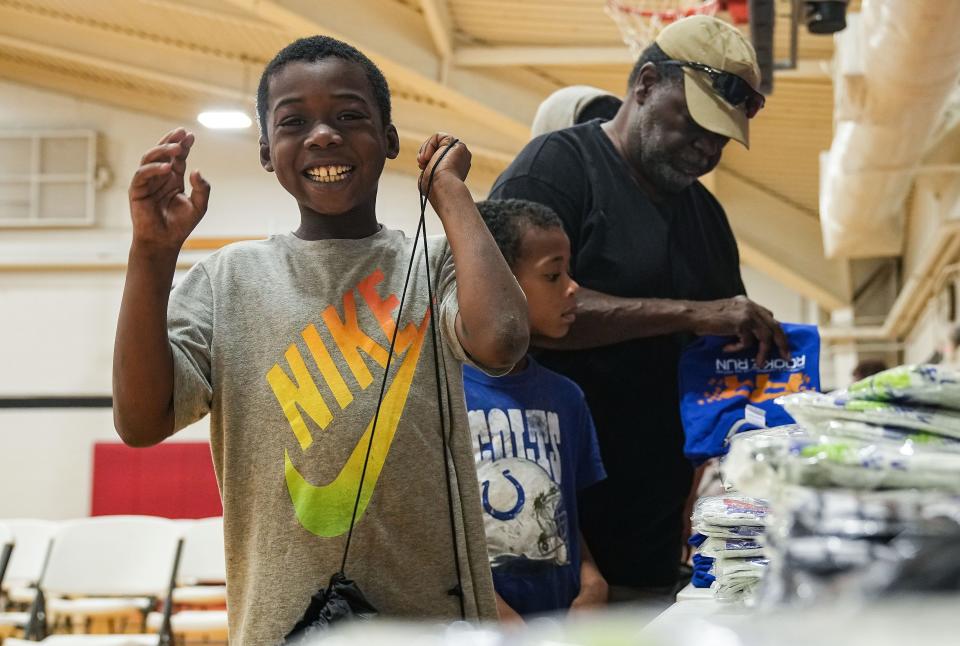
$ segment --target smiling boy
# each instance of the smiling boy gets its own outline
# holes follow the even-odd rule
[[[196,265],[171,293],[169,289],[180,247],[206,211],[210,188],[196,170],[189,176],[193,191],[186,195],[183,176],[194,135],[178,128],[145,154],[130,186],[133,239],[114,352],[114,422],[125,443],[150,446],[209,413],[212,454],[223,501],[231,645],[277,644],[302,615],[313,594],[339,569],[367,452],[371,446],[346,571],[380,613],[388,616],[483,619],[496,617],[459,373],[465,360],[496,374],[508,371],[522,355],[528,340],[524,297],[477,212],[463,181],[469,168],[469,151],[457,143],[438,164],[439,153],[454,141],[446,135],[431,136],[418,153],[420,169],[437,167],[430,197],[447,236],[429,239],[430,276],[437,282],[435,308],[428,303],[424,249],[418,247],[402,312],[398,308],[414,240],[378,224],[375,209],[378,182],[386,160],[399,154],[398,134],[390,119],[390,95],[384,76],[361,52],[334,39],[318,36],[291,43],[266,66],[258,93],[261,163],[297,201],[301,223],[295,232],[228,246]],[[449,396],[437,403],[430,320],[442,333],[439,371],[448,378]],[[393,333],[397,339],[375,432],[371,432]],[[449,469],[442,451],[438,408],[448,416]],[[445,496],[444,478],[450,478],[452,501]]]

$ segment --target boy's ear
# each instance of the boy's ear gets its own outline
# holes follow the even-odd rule
[[[395,126],[391,123],[386,128],[385,132],[387,145],[386,148],[386,157],[390,159],[396,159],[400,151],[399,135]]]
[[[270,151],[269,144],[262,135],[259,139],[259,147],[260,163],[265,170],[269,172],[275,172],[270,158]]]

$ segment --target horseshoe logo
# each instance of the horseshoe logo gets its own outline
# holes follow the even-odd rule
[[[518,480],[511,475],[509,470],[507,469],[501,473],[513,486],[516,490],[517,498],[516,502],[512,508],[506,511],[496,510],[490,503],[488,497],[490,481],[486,479],[482,484],[482,504],[485,511],[496,519],[502,521],[506,521],[514,519],[523,508],[525,501],[525,494],[523,489]]]

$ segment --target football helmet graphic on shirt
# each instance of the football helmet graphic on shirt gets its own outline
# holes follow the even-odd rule
[[[567,521],[562,491],[545,470],[536,463],[529,460],[517,458],[506,458],[491,462],[485,462],[477,467],[480,486],[488,548],[492,568],[535,569],[546,566],[567,565],[569,561],[567,542]]]

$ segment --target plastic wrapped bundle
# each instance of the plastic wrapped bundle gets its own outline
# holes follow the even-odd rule
[[[947,367],[934,365],[902,365],[881,372],[859,381],[850,386],[847,394],[852,399],[899,403],[906,405],[922,405],[960,410],[960,372]]]
[[[736,539],[708,537],[699,548],[699,553],[712,558],[741,558],[762,556],[764,552],[762,544],[756,538],[750,539]]]
[[[694,587],[701,588],[714,587],[716,599],[727,601],[739,600],[751,594],[758,584],[769,561],[762,557],[763,547],[756,541],[735,541],[731,543],[722,539],[709,538],[696,533],[689,542],[699,548],[693,557],[693,571],[691,582]]]
[[[788,486],[783,489],[776,499],[774,511],[769,516],[767,535],[773,539],[813,535],[887,540],[906,531],[920,521],[935,521],[943,518],[960,522],[960,496],[939,492],[912,490],[878,491],[856,491],[837,489],[820,490],[806,487]]]
[[[730,601],[739,601],[751,595],[756,588],[762,574],[761,562],[764,550],[760,537],[764,531],[768,505],[762,500],[739,495],[726,495],[700,498],[695,506],[691,522],[696,533],[690,538],[690,544],[695,546],[693,584],[697,587],[713,587],[717,600]]]
[[[892,442],[902,445],[916,446],[921,449],[935,449],[939,451],[960,452],[960,440],[938,434],[908,429],[849,420],[841,419],[824,422],[806,433],[813,437],[817,437],[822,441],[829,441],[833,439],[850,439],[866,441]]]
[[[960,540],[960,498],[940,492],[910,491],[863,492],[786,487],[775,502],[765,541],[771,565],[760,593],[762,605],[799,604],[828,601],[833,598],[858,598],[882,595],[887,590],[904,589],[915,582],[903,583],[903,572],[912,572],[911,561],[932,544]],[[952,575],[942,579],[938,584],[960,580]]]
[[[889,489],[906,488],[939,489],[960,493],[960,452],[921,448],[912,442],[880,441],[874,442],[836,438],[825,442],[795,441],[782,465],[781,475],[784,482],[815,487],[845,487],[853,489]]]
[[[729,452],[721,464],[721,470],[724,482],[744,493],[762,497],[769,496],[778,486],[780,469],[796,440],[811,440],[809,433],[803,428],[797,425],[789,425],[766,429],[761,429],[742,433],[732,438]]]
[[[795,425],[749,432],[734,438],[730,451],[723,464],[724,478],[746,494],[769,497],[784,483],[804,484],[817,487],[844,486],[859,489],[895,488],[900,487],[943,488],[953,491],[960,487],[960,442],[942,436],[845,420],[825,421],[810,431]]]
[[[785,407],[798,423],[807,428],[822,428],[837,420],[846,420],[896,428],[913,430],[956,439],[960,439],[960,412],[929,407],[907,406],[886,402],[854,399],[843,393],[826,394],[809,392],[803,392],[779,398],[777,402]]]
[[[740,601],[752,597],[757,590],[769,564],[769,560],[761,557],[748,558],[716,559],[712,570],[716,579],[715,590],[715,598],[721,601]]]
[[[712,496],[700,498],[695,505],[692,518],[693,526],[698,527],[742,527],[746,526],[763,527],[768,507],[765,501],[745,496],[732,495]]]
[[[756,538],[764,532],[764,528],[760,526],[724,526],[696,525],[692,529],[705,537],[709,537],[725,539],[741,539]]]

